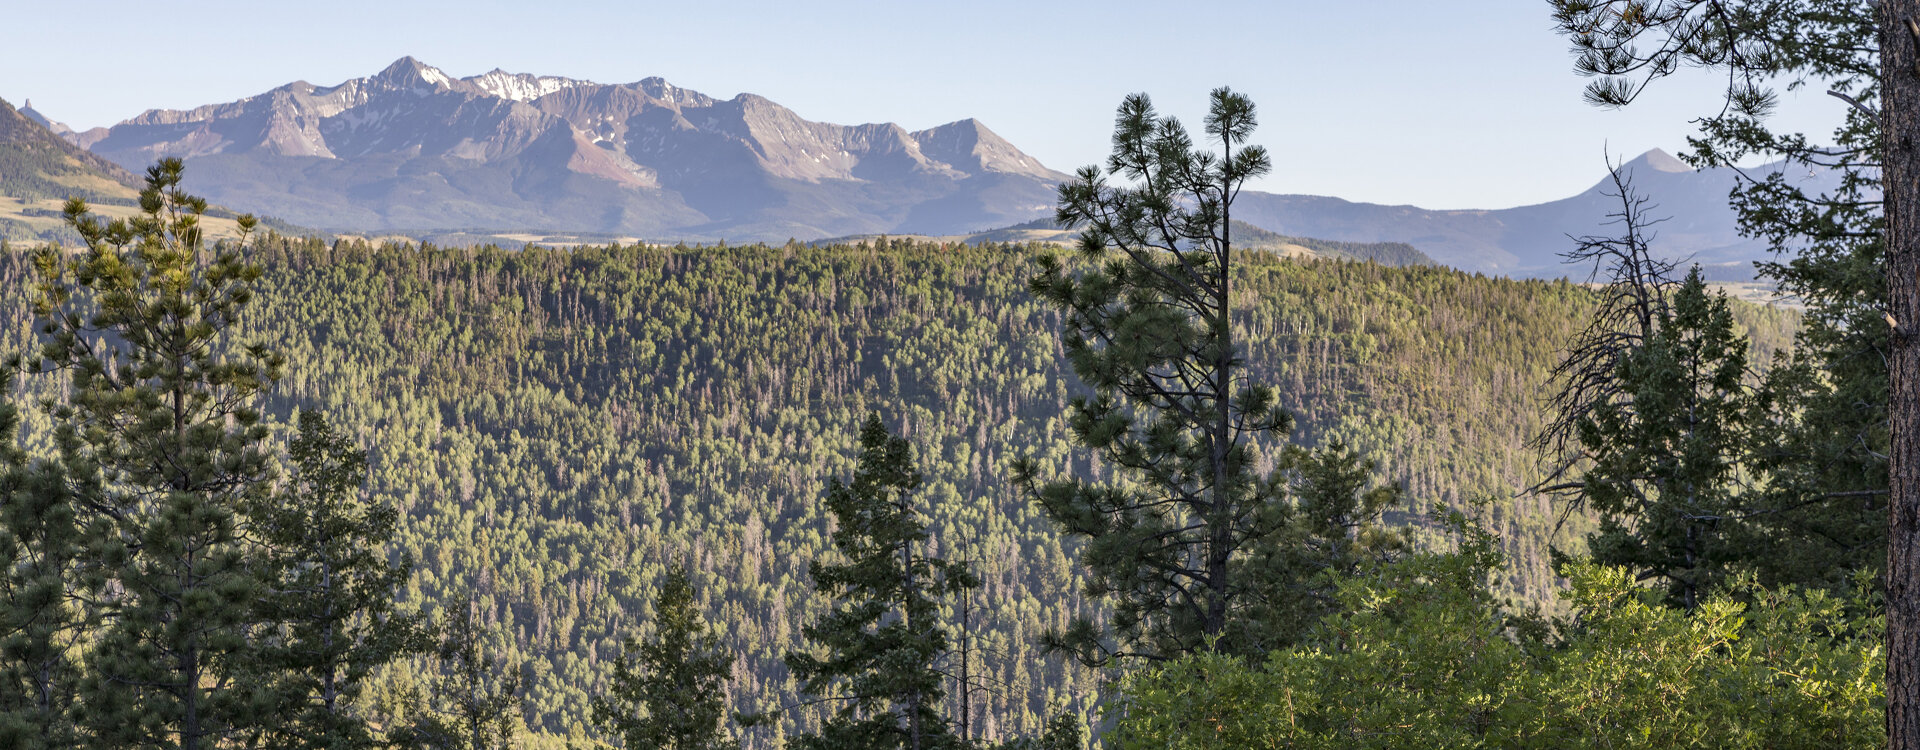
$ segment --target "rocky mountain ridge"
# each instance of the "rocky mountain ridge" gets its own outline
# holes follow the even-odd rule
[[[914,132],[890,123],[847,126],[811,121],[766,98],[746,93],[724,101],[653,78],[613,85],[500,71],[458,79],[408,56],[371,76],[322,87],[301,80],[246,99],[185,110],[152,110],[103,131],[67,137],[122,165],[139,166],[165,155],[190,159],[189,186],[214,199],[316,226],[357,230],[542,227],[686,238],[772,239],[901,230],[962,231],[1023,221],[1050,205],[1053,184],[1065,179],[972,119]]]

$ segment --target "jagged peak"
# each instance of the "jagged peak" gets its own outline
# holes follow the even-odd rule
[[[911,133],[911,137],[927,155],[968,172],[997,172],[1023,174],[1046,180],[1064,179],[1065,175],[1054,172],[1001,137],[976,118],[968,118]]]
[[[30,99],[23,99],[21,106],[16,111],[26,118],[58,135],[64,135],[73,132],[71,128],[62,123],[53,120],[34,108]]]
[[[424,83],[437,88],[450,87],[453,79],[442,71],[411,56],[404,56],[388,66],[373,77],[373,80],[396,85],[411,85],[417,83]]]
[[[962,139],[971,137],[977,140],[989,138],[997,139],[999,138],[975,118],[967,118],[911,133],[912,137],[924,143],[933,140]]]

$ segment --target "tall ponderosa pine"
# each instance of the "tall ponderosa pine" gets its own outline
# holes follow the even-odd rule
[[[933,750],[963,746],[953,724],[940,714],[946,676],[940,666],[948,651],[948,632],[941,618],[942,602],[979,584],[962,564],[931,557],[924,515],[914,497],[922,482],[909,442],[889,433],[876,413],[865,422],[859,433],[860,453],[852,481],[832,479],[824,501],[837,524],[831,539],[844,562],[815,561],[809,569],[817,590],[837,601],[831,612],[802,630],[809,641],[825,653],[791,652],[785,659],[805,694],[842,704],[815,734],[797,737],[794,746],[811,750]]]
[[[683,569],[674,569],[665,577],[655,603],[655,635],[643,644],[628,638],[623,655],[614,664],[607,697],[595,697],[592,702],[592,720],[603,731],[620,738],[626,748],[656,748],[660,750],[719,750],[738,747],[738,742],[726,737],[725,725],[727,696],[724,688],[736,658],[709,630],[697,609],[696,591]]]
[[[257,678],[278,688],[281,718],[260,737],[270,747],[344,750],[382,746],[354,704],[374,670],[404,655],[431,650],[419,617],[395,612],[395,603],[411,574],[412,561],[388,556],[399,514],[391,505],[364,501],[359,495],[367,476],[366,451],[335,431],[319,411],[305,410],[298,417],[299,432],[288,448],[294,472],[288,485],[254,515],[265,550],[266,589],[259,600],[263,627],[255,634]]]
[[[52,410],[58,455],[84,534],[83,564],[69,580],[88,620],[101,625],[89,635],[79,717],[95,745],[210,748],[271,718],[269,692],[247,675],[248,635],[262,583],[242,530],[241,509],[266,499],[272,476],[256,399],[278,375],[282,359],[261,346],[234,343],[227,332],[249,300],[261,270],[240,255],[245,241],[208,248],[200,221],[207,204],[180,191],[181,162],[169,159],[149,170],[138,215],[128,220],[100,221],[78,199],[67,203],[67,221],[87,245],[77,256],[51,247],[35,254],[44,344],[29,368],[68,374],[71,395]],[[240,226],[250,232],[255,222],[243,216]]]
[[[1272,388],[1247,383],[1232,322],[1234,267],[1230,209],[1244,182],[1270,170],[1266,150],[1245,144],[1256,124],[1253,104],[1243,96],[1222,88],[1213,92],[1205,131],[1224,147],[1221,156],[1197,150],[1178,120],[1158,117],[1146,95],[1129,96],[1119,109],[1108,173],[1134,182],[1131,186],[1110,185],[1099,167],[1087,167],[1060,189],[1057,223],[1082,228],[1078,248],[1088,270],[1075,274],[1061,260],[1045,255],[1030,288],[1065,315],[1064,347],[1073,369],[1095,394],[1072,402],[1070,424],[1074,437],[1125,477],[1120,483],[1100,484],[1079,480],[1042,482],[1032,460],[1015,463],[1015,480],[1070,537],[1086,539],[1082,560],[1091,573],[1085,592],[1111,606],[1110,635],[1084,620],[1050,640],[1092,664],[1117,656],[1168,657],[1209,647],[1254,655],[1287,642],[1325,598],[1307,592],[1318,571],[1297,567],[1299,546],[1314,544],[1307,524],[1295,523],[1285,469],[1262,475],[1253,446],[1279,449],[1291,428],[1291,417],[1277,404]],[[1377,514],[1383,495],[1367,494],[1335,514],[1365,519]],[[1330,457],[1296,456],[1296,464]]]

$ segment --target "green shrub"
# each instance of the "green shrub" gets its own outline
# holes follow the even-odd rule
[[[1219,655],[1198,655],[1127,676],[1109,710],[1117,714],[1108,742],[1116,748],[1575,748],[1596,747],[1827,748],[1878,746],[1883,740],[1882,619],[1857,614],[1873,609],[1870,602],[1847,602],[1821,591],[1767,590],[1749,582],[1737,582],[1692,613],[1662,606],[1659,593],[1637,585],[1623,569],[1583,564],[1569,567],[1571,619],[1553,622],[1505,616],[1484,583],[1500,563],[1493,538],[1456,517],[1450,521],[1461,539],[1456,553],[1417,555],[1339,584],[1343,614],[1325,618],[1309,643],[1276,653],[1257,666]]]

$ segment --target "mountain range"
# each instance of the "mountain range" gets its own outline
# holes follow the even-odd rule
[[[188,189],[225,205],[319,228],[359,232],[495,234],[512,231],[560,231],[661,240],[786,241],[875,234],[985,237],[985,229],[1026,226],[1051,214],[1055,186],[1065,178],[971,118],[916,132],[891,123],[846,126],[807,120],[783,106],[752,93],[721,100],[653,78],[618,85],[499,71],[458,79],[408,56],[371,76],[325,87],[299,81],[238,101],[183,110],[151,110],[109,128],[76,131],[28,107],[20,112],[78,147],[137,172],[162,155],[189,158]],[[1511,276],[1582,275],[1559,262],[1572,236],[1610,233],[1610,178],[1577,195],[1528,206],[1488,210],[1441,210],[1354,202],[1331,197],[1243,191],[1234,217],[1279,235],[1358,243],[1406,243],[1445,266]],[[1697,170],[1656,149],[1619,166],[1655,204],[1657,250],[1741,274],[1767,253],[1761,244],[1740,236],[1726,197],[1739,178],[1732,169]],[[1830,176],[1800,175],[1819,184]]]
[[[548,228],[691,239],[784,239],[892,231],[908,225],[946,234],[1029,220],[1052,204],[1052,184],[1064,179],[972,119],[912,132],[893,124],[842,126],[805,120],[781,105],[749,93],[723,101],[655,78],[615,85],[499,71],[458,79],[409,56],[372,76],[325,87],[299,81],[238,101],[186,110],[152,110],[109,128],[67,134],[71,141],[131,169],[165,155],[189,158],[188,187],[217,201],[316,227],[360,231],[379,230]]]

